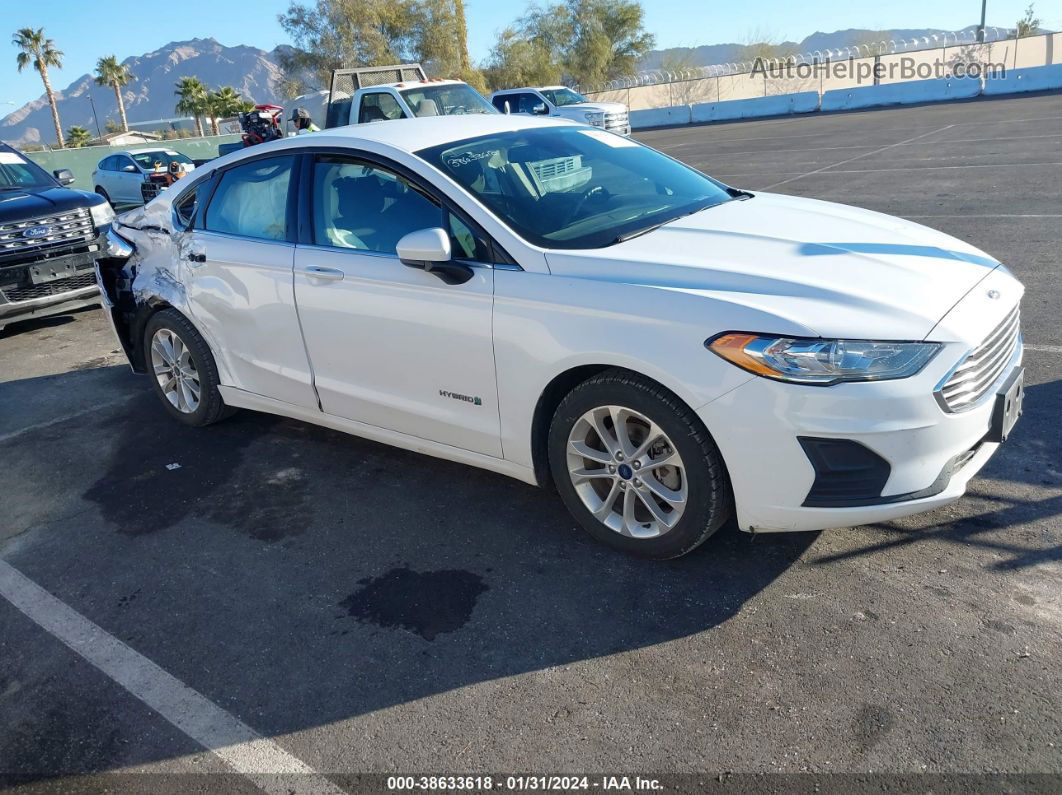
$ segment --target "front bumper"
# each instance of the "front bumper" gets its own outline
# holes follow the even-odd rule
[[[100,303],[99,291],[95,277],[94,263],[101,254],[103,239],[101,235],[84,250],[66,255],[46,258],[48,265],[58,268],[71,268],[71,276],[39,284],[33,284],[28,275],[28,268],[43,260],[4,266],[0,278],[0,326],[17,321],[57,314]]]
[[[798,385],[755,377],[697,411],[723,454],[732,483],[739,527],[754,532],[815,530],[880,522],[936,508],[962,497],[968,483],[1000,446],[998,395],[1012,387],[1022,360],[1020,334],[1001,372],[972,405],[950,413],[934,393],[969,352],[987,338],[1014,306],[987,296],[991,293],[1020,298],[1020,285],[1004,273],[998,271],[942,318],[931,338],[944,346],[937,356],[914,377],[888,381],[840,384],[828,387]]]

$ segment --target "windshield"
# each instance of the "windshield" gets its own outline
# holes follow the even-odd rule
[[[730,200],[732,196],[724,185],[662,154],[625,137],[586,127],[551,126],[495,134],[418,151],[418,155],[462,185],[527,241],[546,248],[596,248],[606,246],[687,214]]]
[[[157,150],[159,151],[139,152],[132,152],[130,155],[140,168],[147,170],[155,169],[156,164],[161,164],[163,170],[168,170],[171,163],[176,162],[188,166],[193,166],[193,161],[188,157],[175,151],[165,150]]]
[[[44,171],[15,151],[0,149],[0,190],[33,187],[55,187],[55,183]]]
[[[413,87],[400,92],[417,117],[443,115],[484,114],[499,113],[490,103],[467,84],[445,84]]]
[[[589,102],[587,98],[576,92],[566,87],[561,89],[540,89],[540,93],[550,102],[554,105],[559,107],[569,105],[579,104]]]

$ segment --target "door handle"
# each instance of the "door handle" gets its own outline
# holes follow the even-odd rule
[[[312,279],[327,281],[342,281],[345,275],[343,271],[338,269],[318,266],[308,266],[298,271],[302,274]]]
[[[187,254],[187,259],[193,263],[202,264],[206,262],[206,255],[202,253],[193,253],[195,252]]]

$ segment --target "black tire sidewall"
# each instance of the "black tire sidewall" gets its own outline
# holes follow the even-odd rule
[[[550,427],[548,443],[549,461],[556,487],[566,506],[587,532],[601,542],[636,556],[659,559],[678,557],[696,547],[712,534],[730,513],[728,488],[712,487],[725,479],[722,460],[700,419],[674,395],[635,375],[612,378],[595,378],[575,388],[560,404]],[[567,440],[574,423],[589,410],[606,405],[618,405],[634,410],[656,422],[672,441],[683,461],[688,490],[687,505],[683,515],[675,527],[657,538],[639,539],[623,536],[602,524],[584,505],[569,477],[567,465]]]

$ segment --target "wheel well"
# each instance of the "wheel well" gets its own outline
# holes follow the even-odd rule
[[[147,364],[143,347],[143,341],[144,331],[149,320],[153,315],[164,309],[173,308],[168,302],[160,299],[155,300],[139,305],[127,328],[128,337],[130,348],[130,360],[135,373],[147,372]]]
[[[531,447],[534,472],[539,485],[545,488],[553,488],[548,457],[548,437],[550,424],[557,408],[566,395],[577,385],[613,367],[603,365],[585,365],[573,368],[558,375],[546,386],[539,398],[533,414]]]

